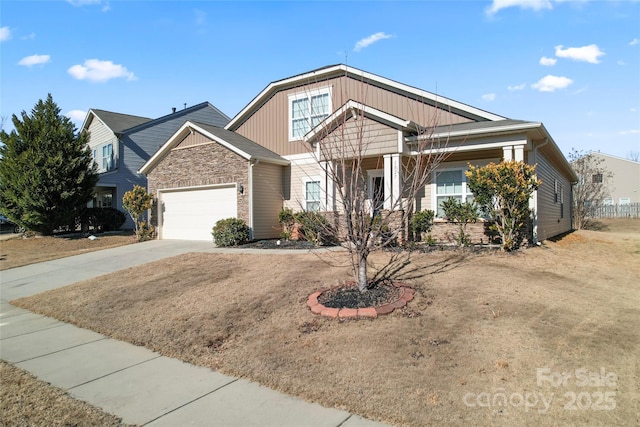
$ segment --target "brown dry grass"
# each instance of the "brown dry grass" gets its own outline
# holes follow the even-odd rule
[[[0,421],[0,426],[125,426],[120,419],[86,403],[72,398],[61,389],[52,386],[35,378],[26,372],[3,361],[0,361]]]
[[[25,265],[57,259],[87,252],[135,243],[133,234],[128,233],[113,235],[97,235],[98,239],[92,241],[85,237],[54,237],[50,236],[44,237],[18,238],[0,241],[0,270],[4,270]]]
[[[311,292],[350,277],[348,269],[336,255],[313,256],[189,254],[16,301],[17,305],[158,351],[162,354],[253,380],[284,392],[398,425],[640,425],[638,357],[640,353],[640,227],[635,223],[615,223],[608,232],[580,231],[554,242],[514,254],[449,252],[416,255],[395,276],[417,288],[416,296],[406,309],[371,321],[338,321],[315,317],[304,304]],[[618,375],[615,384],[580,386],[575,370],[584,368],[594,376],[602,370]],[[559,387],[537,382],[537,368],[547,368],[551,374],[569,373],[573,376]],[[478,406],[478,396],[494,396],[505,392],[513,403]],[[587,400],[596,405],[605,392],[613,393],[615,410],[596,410]],[[391,254],[377,253],[370,258],[379,267],[389,261]],[[518,396],[537,399],[536,407],[526,409]],[[541,398],[552,399],[547,413]],[[571,405],[572,392],[583,400]]]

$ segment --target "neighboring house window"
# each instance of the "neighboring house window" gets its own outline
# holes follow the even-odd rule
[[[113,144],[107,144],[102,147],[102,167],[103,171],[109,171],[113,169],[114,167],[113,162],[114,164],[113,157]]]
[[[97,151],[95,148],[93,151],[93,160],[96,165],[97,167],[98,165]]]
[[[298,140],[300,139],[329,115],[331,111],[331,90],[329,88],[318,91],[314,91],[289,96],[289,140]]]
[[[442,202],[449,198],[453,198],[463,203],[473,201],[473,194],[468,190],[465,176],[463,170],[444,170],[446,171],[436,172],[436,177],[435,181],[436,191],[437,217],[442,218],[444,217],[444,213],[442,209]]]
[[[320,180],[310,179],[304,182],[305,206],[305,211],[311,211],[316,212],[320,210],[320,199],[321,191]]]
[[[603,205],[608,206],[612,206],[614,203],[613,198],[605,198],[603,201]]]
[[[626,205],[630,204],[630,198],[626,197],[624,198],[620,198],[619,200],[619,204],[622,205]]]
[[[560,205],[561,213],[560,218],[564,218],[564,194],[562,186],[561,185],[560,192]]]
[[[554,203],[558,203],[558,183],[557,179],[555,180],[554,181]]]
[[[602,183],[603,181],[603,175],[602,173],[592,174],[592,183],[595,184]]]

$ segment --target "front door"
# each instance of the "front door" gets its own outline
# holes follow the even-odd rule
[[[384,202],[384,176],[372,176],[372,193],[371,197],[372,205],[372,215],[374,216],[378,215],[383,208]]]

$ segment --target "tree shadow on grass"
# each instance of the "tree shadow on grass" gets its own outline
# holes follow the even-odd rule
[[[476,255],[470,252],[458,249],[447,254],[445,258],[425,265],[425,262],[416,262],[424,259],[428,254],[406,251],[394,253],[389,260],[383,267],[378,269],[371,281],[373,285],[388,281],[397,282],[401,282],[420,279],[430,275],[438,274],[453,270],[461,265],[470,257]]]

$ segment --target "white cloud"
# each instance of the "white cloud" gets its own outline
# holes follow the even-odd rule
[[[632,130],[621,131],[620,130],[619,135],[633,135],[640,134],[640,129],[630,129]]]
[[[539,60],[540,65],[547,66],[552,66],[556,64],[557,60],[558,59],[553,58],[543,57]]]
[[[110,5],[108,0],[67,0],[67,2],[73,6],[77,7],[97,5],[101,5],[102,6],[101,11],[106,12],[110,10]]]
[[[128,71],[127,68],[119,64],[115,64],[111,61],[106,61],[95,59],[90,59],[85,61],[83,65],[74,65],[68,69],[68,73],[75,78],[79,80],[88,80],[94,82],[105,82],[111,79],[118,78],[124,78],[129,81],[137,79],[133,72]]]
[[[21,38],[23,40],[34,40],[36,38],[36,34],[33,32],[28,35]]]
[[[494,101],[496,98],[496,94],[494,93],[490,93],[482,95],[482,99],[485,101]]]
[[[492,15],[498,12],[499,10],[511,7],[519,7],[525,9],[532,9],[536,11],[547,9],[552,9],[552,4],[550,0],[493,0],[492,5],[486,9],[487,14]]]
[[[35,54],[37,55],[33,55],[22,58],[18,63],[18,65],[20,65],[30,67],[36,65],[41,65],[45,64],[49,62],[51,58],[50,55],[39,55]]]
[[[519,91],[523,90],[526,86],[526,84],[524,83],[516,85],[506,87],[510,91]]]
[[[6,41],[10,39],[11,37],[11,31],[9,27],[7,26],[3,27],[0,27],[0,42]]]
[[[378,32],[360,40],[356,43],[353,49],[356,53],[363,49],[380,40],[392,38],[393,36],[387,34],[383,32]]]
[[[639,44],[640,42],[638,38],[634,38],[629,44],[631,46]]]
[[[575,61],[582,61],[597,64],[600,62],[598,58],[606,54],[595,44],[590,45],[581,47],[572,47],[564,49],[563,45],[559,45],[555,47],[555,53],[557,57],[573,59]]]
[[[541,79],[536,83],[532,85],[532,88],[536,89],[542,92],[553,92],[559,89],[563,89],[567,87],[573,83],[573,80],[569,78],[560,76],[547,75]]]
[[[87,114],[87,112],[82,110],[71,110],[64,115],[66,116],[74,122],[83,122]]]

